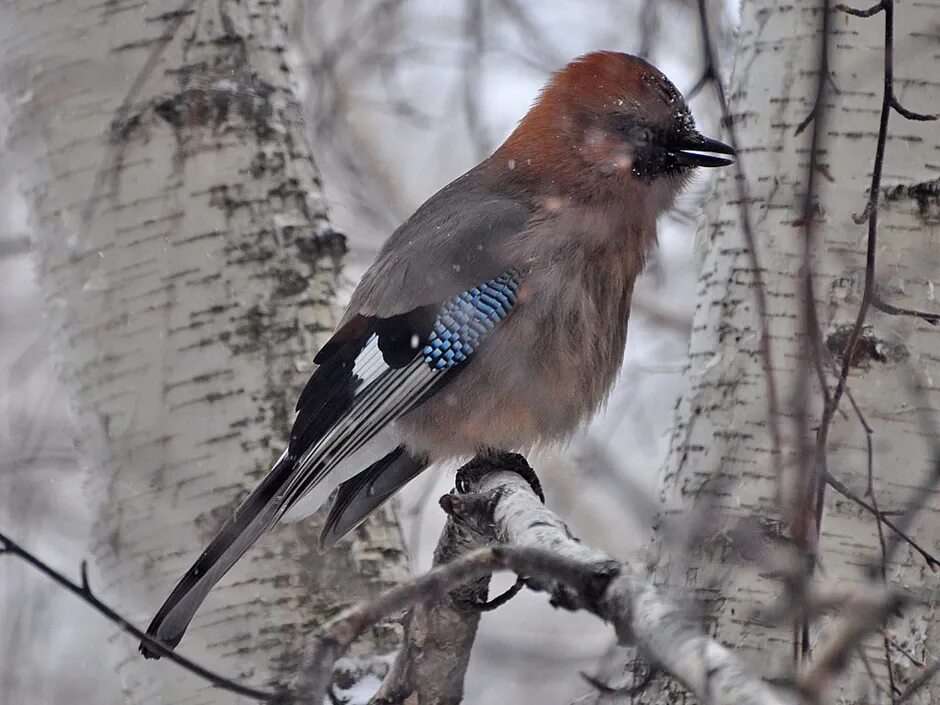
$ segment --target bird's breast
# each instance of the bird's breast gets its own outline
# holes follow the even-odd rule
[[[408,445],[435,458],[472,454],[484,448],[525,450],[536,444],[566,439],[602,405],[619,371],[623,357],[630,297],[635,277],[616,257],[604,257],[574,246],[531,261],[520,285],[518,301],[510,315],[494,330],[457,377],[434,396],[397,422]]]

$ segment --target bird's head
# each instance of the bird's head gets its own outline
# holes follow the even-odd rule
[[[641,58],[617,52],[599,51],[575,59],[555,74],[537,101],[493,159],[513,170],[519,167],[564,189],[588,192],[626,192],[653,198],[658,212],[668,207],[696,167],[717,167],[733,163],[734,150],[730,146],[699,134],[684,98],[662,72]]]

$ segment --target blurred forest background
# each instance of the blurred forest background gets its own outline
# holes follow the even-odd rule
[[[321,171],[334,226],[347,236],[350,251],[345,261],[346,296],[383,241],[424,199],[489,153],[510,131],[552,71],[581,53],[605,47],[647,56],[687,94],[701,76],[703,62],[694,3],[665,0],[558,0],[549,3],[518,0],[312,0],[287,3],[291,49],[289,59],[298,78],[314,157]],[[639,492],[652,495],[682,382],[694,301],[693,247],[695,220],[710,186],[703,173],[662,227],[660,248],[637,286],[622,377],[604,413],[567,447],[535,459],[552,506],[588,543],[622,557],[646,541],[649,517],[624,509]],[[94,468],[81,467],[74,450],[67,398],[59,384],[30,251],[28,213],[19,193],[18,175],[25,167],[0,150],[0,524],[59,569],[73,576],[86,551],[97,500],[84,489]],[[0,703],[120,703],[119,683],[102,654],[113,629],[97,615],[17,561],[2,560],[0,572]],[[567,703],[587,689],[577,672],[594,670],[614,641],[609,629],[588,614],[544,610],[545,597],[525,592],[495,616],[484,617],[467,680],[467,702],[485,704],[516,702]],[[452,473],[436,471],[415,481],[399,499],[413,570],[426,570],[444,517],[435,500],[452,486]],[[705,134],[719,134],[714,96],[708,87],[692,98],[691,107]],[[732,3],[716,3],[720,46],[725,47],[735,19]],[[13,106],[0,103],[0,144],[4,140]],[[122,94],[133,77],[130,73],[107,77]],[[0,14],[6,32],[17,30]],[[142,625],[150,615],[130,615]]]

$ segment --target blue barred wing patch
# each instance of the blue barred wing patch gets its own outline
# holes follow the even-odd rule
[[[516,272],[511,270],[498,277],[448,299],[441,307],[425,346],[422,351],[424,362],[433,369],[444,370],[465,362],[494,327],[507,316],[517,300],[519,286]]]

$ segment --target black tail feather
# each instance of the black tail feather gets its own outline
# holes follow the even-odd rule
[[[285,454],[275,465],[265,478],[232,515],[192,566],[181,579],[159,610],[147,630],[148,635],[173,648],[179,643],[195,613],[211,589],[273,523],[284,500],[284,489],[294,468],[294,462]],[[160,654],[141,642],[140,651],[147,658],[159,658]]]
[[[326,551],[362,522],[365,518],[387,500],[391,495],[425,469],[428,464],[426,460],[415,458],[406,452],[404,447],[399,447],[352,478],[341,484],[337,490],[331,505],[329,514],[320,536],[319,547],[321,551]]]

